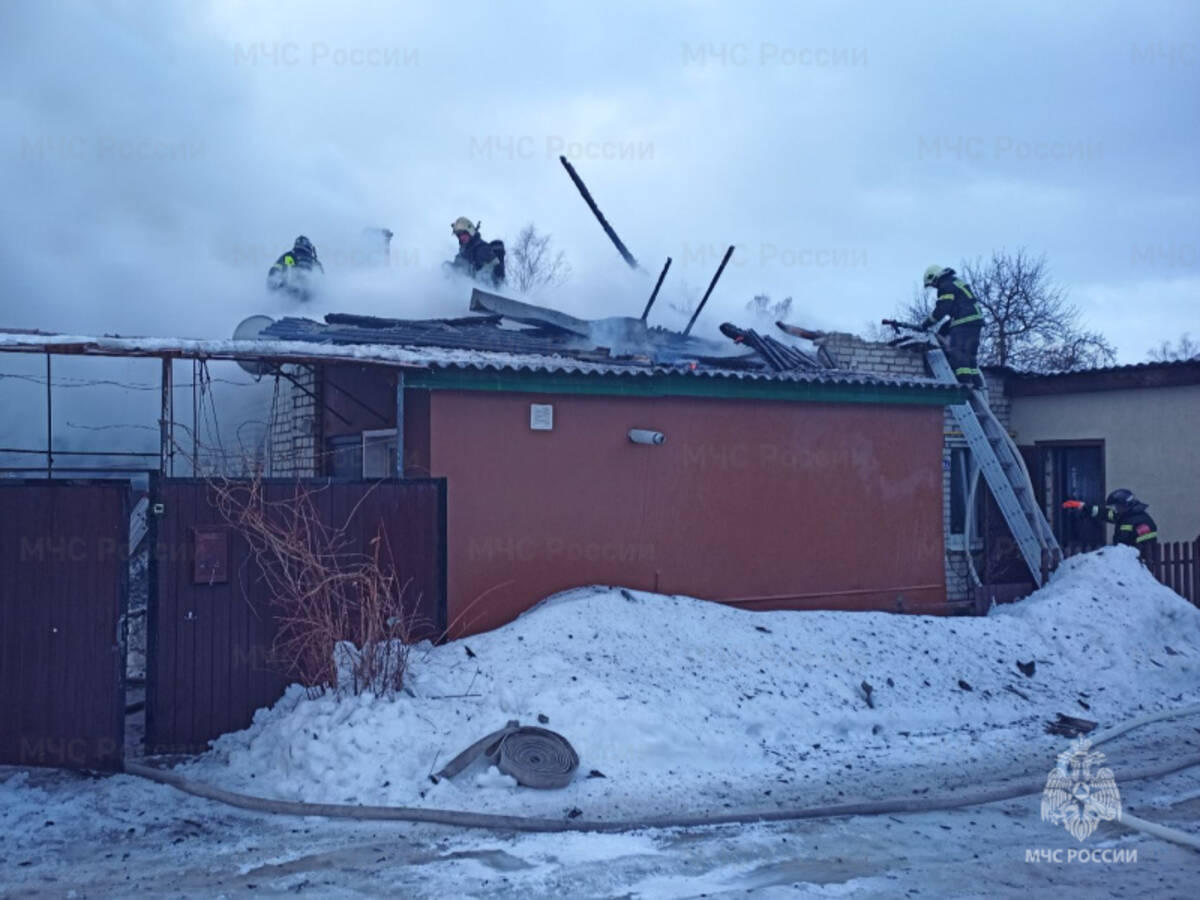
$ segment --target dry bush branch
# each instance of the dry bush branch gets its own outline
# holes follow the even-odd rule
[[[348,532],[353,513],[339,527],[323,520],[314,498],[322,489],[312,489],[297,481],[284,497],[269,500],[261,476],[245,479],[210,478],[209,485],[215,504],[225,521],[245,538],[267,588],[278,625],[272,651],[274,657],[311,690],[319,692],[329,688],[355,695],[368,691],[380,696],[392,696],[402,688],[411,639],[421,624],[405,604],[409,584],[398,579],[392,551],[382,524],[369,542],[368,554],[351,550]]]

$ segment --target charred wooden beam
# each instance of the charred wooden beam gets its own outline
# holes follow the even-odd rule
[[[638,269],[638,263],[619,238],[598,207],[581,178],[566,157],[560,155],[560,161],[566,170],[585,201],[624,260],[633,269]]]
[[[671,257],[668,257],[645,308],[641,317],[642,321],[646,321],[649,313],[656,299],[672,261]]]
[[[735,249],[734,245],[730,245],[723,258],[698,306],[683,332],[685,336],[689,334],[691,329],[708,300],[715,286],[722,274],[727,264]]]

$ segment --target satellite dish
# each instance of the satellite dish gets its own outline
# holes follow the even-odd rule
[[[264,315],[254,315],[243,320],[235,329],[232,336],[234,341],[249,341],[258,339],[262,331],[275,322],[271,317]],[[272,370],[272,366],[266,361],[238,359],[237,363],[244,371],[256,377],[260,377]]]

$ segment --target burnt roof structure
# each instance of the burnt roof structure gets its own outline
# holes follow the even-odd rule
[[[412,320],[341,314],[326,315],[323,322],[293,317],[282,318],[261,331],[260,340],[340,346],[405,348],[421,358],[428,367],[520,372],[625,375],[684,375],[759,381],[801,382],[956,391],[955,387],[930,379],[881,375],[830,368],[798,349],[730,325],[723,329],[735,340],[732,346],[657,327],[649,327],[640,319],[621,317],[587,320],[475,289],[469,307],[479,315],[454,318]]]

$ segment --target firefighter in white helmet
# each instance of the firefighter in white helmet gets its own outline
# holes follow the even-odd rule
[[[925,288],[937,290],[937,297],[933,310],[922,326],[928,328],[948,317],[948,321],[938,331],[948,340],[947,355],[958,381],[976,387],[984,387],[983,375],[978,367],[978,353],[981,333],[984,322],[982,309],[969,285],[959,278],[952,268],[932,265],[925,270],[923,280]]]
[[[479,233],[479,223],[474,223],[466,217],[460,217],[451,224],[452,231],[459,244],[459,250],[454,260],[447,264],[450,268],[493,288],[501,288],[505,279],[504,260],[505,248],[501,240],[484,241]]]

